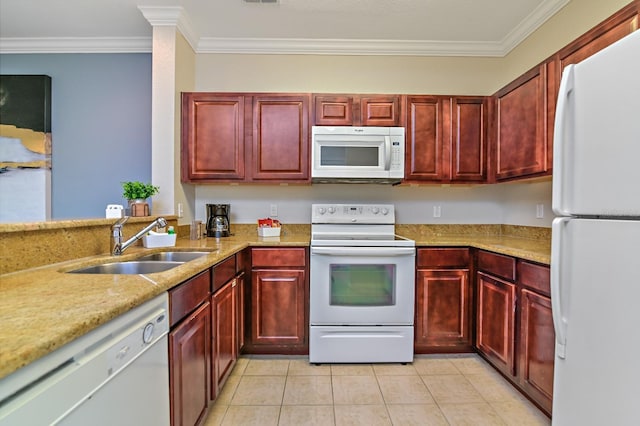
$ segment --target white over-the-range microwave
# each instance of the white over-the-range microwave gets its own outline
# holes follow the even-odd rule
[[[312,174],[312,181],[322,183],[342,182],[357,183],[398,183],[404,178],[405,152],[405,129],[401,127],[362,127],[340,126],[312,126]]]

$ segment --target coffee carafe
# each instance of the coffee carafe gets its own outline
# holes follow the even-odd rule
[[[207,224],[206,228],[208,237],[228,237],[230,234],[230,204],[206,204],[207,212]]]

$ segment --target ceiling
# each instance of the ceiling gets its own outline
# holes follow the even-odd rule
[[[152,24],[173,22],[197,52],[344,54],[392,54],[458,56],[503,56],[571,0],[279,0],[275,3],[259,3],[263,0],[173,0],[0,0],[0,53],[59,52],[151,52]]]

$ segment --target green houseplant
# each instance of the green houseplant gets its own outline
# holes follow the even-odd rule
[[[130,216],[149,216],[149,208],[148,204],[145,200],[159,192],[159,187],[148,183],[146,184],[139,181],[129,181],[125,182],[122,182],[123,192],[123,197],[129,201]]]

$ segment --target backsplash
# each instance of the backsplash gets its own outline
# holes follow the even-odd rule
[[[0,257],[0,275],[16,271],[79,258],[110,253],[110,244],[111,226],[115,223],[115,219],[85,219],[27,223],[0,224],[0,233],[2,237]],[[129,238],[153,220],[155,216],[147,217],[131,217],[123,227],[123,234],[125,238]],[[168,225],[177,226],[177,218],[173,216],[163,216],[168,220]],[[141,242],[135,243],[141,245]]]

